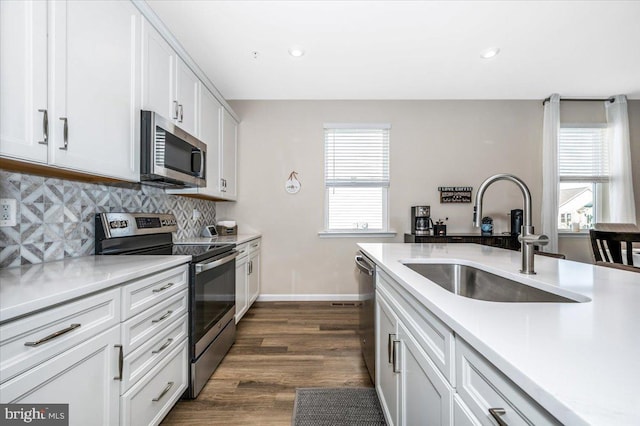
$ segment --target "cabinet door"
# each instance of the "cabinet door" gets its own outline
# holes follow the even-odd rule
[[[400,352],[401,396],[401,420],[400,424],[408,426],[423,424],[428,425],[451,425],[451,414],[453,394],[453,390],[438,372],[435,366],[409,333],[402,323],[399,323],[398,338],[402,343]]]
[[[223,181],[223,189],[225,199],[235,200],[237,196],[236,177],[237,136],[237,124],[234,118],[224,109],[222,109],[222,147],[220,156],[221,160],[220,168]]]
[[[200,189],[199,193],[220,197],[221,196],[219,187],[220,177],[219,159],[220,141],[220,111],[222,107],[215,97],[208,90],[204,89],[201,92],[201,106],[199,126],[199,138],[207,144],[206,163],[207,161],[206,170],[207,186]]]
[[[464,403],[458,394],[454,394],[454,398],[453,417],[454,415],[453,424],[456,426],[481,426],[481,423],[469,409]]]
[[[139,113],[140,105],[138,92],[139,76],[140,15],[131,2],[95,1],[48,2],[52,15],[53,29],[50,33],[51,82],[49,86],[53,108],[50,120],[52,125],[51,142],[49,146],[49,162],[61,167],[132,181],[139,181]]]
[[[393,341],[398,340],[398,322],[397,318],[389,306],[383,299],[380,293],[376,293],[376,308],[375,312],[376,318],[376,389],[387,423],[391,426],[399,424],[399,383],[400,375],[394,371],[393,360]]]
[[[43,1],[0,1],[0,155],[14,158],[46,163],[47,159],[47,150],[45,135],[48,130],[45,115],[47,108],[47,3]]]
[[[245,256],[241,258],[236,258],[236,307],[235,322],[238,323],[248,309],[248,256]],[[239,246],[238,251],[242,250]],[[247,250],[245,246],[244,250]]]
[[[199,136],[196,131],[198,123],[197,122],[199,110],[199,94],[200,82],[198,78],[187,66],[182,60],[177,59],[177,89],[178,111],[177,125],[190,134],[195,136]]]
[[[249,263],[250,273],[248,277],[248,293],[249,299],[248,308],[256,300],[259,294],[260,288],[260,251],[256,251],[250,255]]]
[[[115,346],[119,341],[119,325],[114,327],[35,367],[30,371],[0,385],[1,403],[60,403],[69,404],[69,425],[117,425],[119,409],[119,381],[113,379],[118,375],[118,350]]]
[[[142,109],[156,112],[165,118],[174,120],[178,118],[178,104],[176,94],[176,66],[177,56],[175,52],[159,33],[153,28],[149,22],[143,19],[142,24]]]

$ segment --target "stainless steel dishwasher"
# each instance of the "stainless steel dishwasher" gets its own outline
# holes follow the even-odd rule
[[[362,301],[362,305],[360,310],[359,327],[360,342],[362,354],[372,382],[375,384],[375,264],[360,251],[355,257],[355,263],[359,270],[359,293]]]

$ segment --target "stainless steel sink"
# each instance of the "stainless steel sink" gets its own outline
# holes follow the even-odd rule
[[[548,292],[469,266],[457,264],[441,264],[405,263],[406,266],[437,284],[443,288],[455,294],[474,299],[498,302],[542,302],[565,303],[577,303],[571,299]]]

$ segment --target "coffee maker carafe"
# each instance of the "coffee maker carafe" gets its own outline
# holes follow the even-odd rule
[[[433,227],[433,223],[430,217],[430,206],[411,206],[411,233],[418,236],[431,235]]]

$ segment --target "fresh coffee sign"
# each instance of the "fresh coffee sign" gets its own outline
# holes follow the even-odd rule
[[[440,203],[472,203],[471,195],[473,187],[462,187],[446,186],[442,186],[437,188],[440,192]]]

